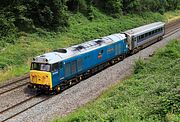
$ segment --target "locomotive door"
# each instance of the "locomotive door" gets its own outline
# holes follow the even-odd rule
[[[52,80],[53,86],[58,84],[59,82],[59,63],[56,63],[52,65]]]
[[[60,62],[59,65],[59,71],[58,76],[59,74],[59,78],[61,81],[64,77],[64,76],[63,63],[64,62]]]

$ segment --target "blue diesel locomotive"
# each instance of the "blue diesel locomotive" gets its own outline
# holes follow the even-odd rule
[[[160,22],[156,22],[148,25],[143,26],[127,31],[122,34],[119,33],[111,35],[90,41],[77,45],[67,48],[55,50],[52,52],[41,55],[34,58],[31,64],[30,78],[30,82],[29,87],[35,89],[43,90],[48,91],[52,91],[58,93],[63,89],[70,85],[78,82],[85,78],[86,78],[99,71],[114,63],[124,59],[128,54],[135,53],[146,46],[153,43],[162,38],[164,34],[164,23]]]

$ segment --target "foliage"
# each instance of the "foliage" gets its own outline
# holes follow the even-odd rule
[[[50,31],[59,31],[66,30],[65,28],[69,27],[68,20],[68,15],[69,11],[74,12],[80,12],[87,16],[91,21],[94,17],[93,16],[92,6],[96,6],[101,10],[102,10],[106,13],[114,17],[119,17],[123,14],[130,13],[134,13],[138,14],[143,12],[146,11],[151,11],[155,12],[159,11],[162,15],[165,11],[170,10],[172,10],[179,9],[180,1],[178,0],[104,0],[103,2],[100,0],[45,0],[30,0],[26,1],[22,0],[1,0],[0,9],[1,9],[0,14],[0,18],[4,18],[4,22],[9,21],[6,23],[11,23],[12,27],[10,30],[14,29],[14,27],[19,29],[18,30],[20,31],[33,32],[37,29],[35,28],[38,27],[49,30]],[[1,31],[0,34],[2,33]]]
[[[19,29],[24,31],[24,28],[28,30],[28,29],[33,28],[34,23],[37,27],[41,27],[52,30],[57,30],[60,28],[69,26],[68,25],[68,18],[67,18],[65,2],[64,0],[31,0],[27,1],[21,0],[2,0],[1,3],[0,8],[2,9],[1,13],[11,13],[11,18],[14,19],[14,24]]]
[[[122,6],[122,0],[105,0],[102,2],[101,0],[97,0],[97,1],[93,3],[97,5],[95,6],[97,6],[104,11],[112,16],[116,17],[122,14],[122,8],[123,4]]]
[[[123,83],[119,83],[106,92],[99,98],[95,101],[79,109],[63,118],[59,118],[54,120],[54,122],[65,122],[98,121],[102,121],[135,122],[150,122],[165,121],[169,122],[172,121],[176,122],[180,121],[179,115],[180,113],[180,102],[179,104],[180,94],[179,96],[180,89],[179,88],[180,84],[179,80],[180,76],[180,56],[175,54],[180,54],[180,41],[175,40],[170,43],[166,48],[160,50],[150,61],[142,63],[142,60],[136,62],[137,65],[134,70],[137,71],[130,79],[123,81]]]
[[[180,3],[180,1],[178,0],[123,0],[123,11],[126,13],[140,13],[146,11],[148,11],[157,12],[157,11],[163,14],[165,11],[178,9],[178,7]]]
[[[145,68],[145,64],[144,60],[140,59],[139,59],[137,63],[136,61],[136,65],[134,67],[134,74],[140,73],[140,71],[141,71]]]
[[[68,0],[66,4],[67,4],[68,8],[68,10],[73,11],[71,12],[76,11],[82,12],[87,10],[87,1],[83,0]]]
[[[7,14],[0,14],[0,38],[1,36],[0,41],[0,48],[3,47],[5,47],[7,43],[9,43],[14,44],[16,40],[16,36],[17,30],[14,24],[14,20],[15,21],[13,18],[9,17],[10,15],[10,13],[5,13]]]

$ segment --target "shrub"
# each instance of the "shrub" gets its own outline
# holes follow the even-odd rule
[[[146,64],[142,59],[138,59],[140,60],[136,61],[136,65],[134,67],[134,73],[136,74],[143,70],[145,68]]]
[[[14,24],[15,19],[13,18],[9,18],[4,15],[5,14],[0,14],[0,29],[1,27],[0,32],[0,37],[5,37],[16,33],[16,28]]]

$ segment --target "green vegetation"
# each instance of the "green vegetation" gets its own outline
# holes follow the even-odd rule
[[[168,19],[159,13],[151,13],[152,9],[148,8],[144,2],[143,8],[140,9],[144,12],[137,13],[136,9],[134,8],[135,2],[129,1],[132,5],[127,8],[126,3],[124,0],[106,0],[106,2],[87,0],[47,0],[43,1],[39,0],[31,0],[27,1],[19,0],[2,0],[0,6],[0,73],[0,81],[4,81],[6,79],[10,79],[13,77],[29,72],[29,67],[32,57],[36,56],[43,53],[51,51],[58,48],[67,47],[71,45],[76,44],[113,33],[121,32],[130,28],[149,23],[156,21],[165,21]],[[172,1],[174,6],[175,7],[165,7],[166,11],[170,10],[179,9],[177,5],[180,3],[177,1]],[[176,10],[170,18],[176,16],[180,11]],[[170,1],[167,0],[167,5],[170,5]]]
[[[97,121],[99,122],[104,121],[131,122],[155,122],[159,121],[170,122],[179,122],[180,120],[180,88],[180,40],[174,40],[167,45],[167,47],[162,49],[158,52],[148,61],[141,60],[141,59],[136,62],[134,69],[134,75],[130,78],[124,81],[117,84],[109,90],[107,91],[95,101],[79,109],[63,118],[59,118],[54,120],[54,122],[74,122],[93,121]]]
[[[169,22],[176,19],[180,19],[180,11],[176,10],[178,11],[173,12],[173,11],[166,12],[164,15],[167,19],[168,23]]]
[[[11,43],[15,43],[14,36],[18,38],[17,32],[24,31],[33,33],[38,31],[37,27],[43,29],[50,31],[66,31],[69,26],[69,16],[71,12],[75,13],[80,12],[84,15],[90,20],[94,19],[93,7],[97,8],[103,12],[114,17],[121,17],[122,15],[126,15],[130,13],[132,14],[137,13],[135,14],[140,14],[144,12],[158,12],[162,14],[167,11],[179,9],[180,4],[180,0],[104,0],[103,2],[100,0],[30,0],[26,1],[22,0],[1,0],[0,9],[0,28],[1,26],[0,35],[2,37],[7,37],[0,40],[4,43],[0,42],[1,46],[6,42]]]

